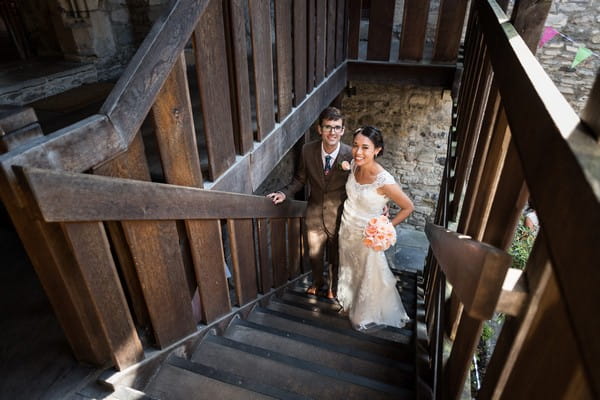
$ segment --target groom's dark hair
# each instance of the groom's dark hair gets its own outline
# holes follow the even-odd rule
[[[341,119],[342,121],[342,125],[344,125],[344,121],[345,117],[344,116],[338,108],[334,107],[327,107],[327,108],[323,110],[319,116],[319,120],[318,121],[320,127],[324,121],[327,120],[336,120]]]

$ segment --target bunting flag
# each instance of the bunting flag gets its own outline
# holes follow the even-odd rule
[[[544,44],[550,40],[559,33],[557,30],[552,27],[546,26],[541,37],[538,48],[539,47],[540,48],[544,46]]]
[[[592,51],[584,46],[582,46],[578,48],[578,49],[574,59],[571,65],[572,69],[592,55],[593,53]]]
[[[571,67],[572,70],[578,65],[587,59],[591,56],[593,56],[600,59],[600,55],[591,50],[585,46],[576,43],[573,39],[566,35],[558,31],[554,27],[546,26],[542,34],[539,44],[539,48],[543,47],[545,44],[557,35],[559,35],[563,38],[578,46],[577,52],[572,62]]]

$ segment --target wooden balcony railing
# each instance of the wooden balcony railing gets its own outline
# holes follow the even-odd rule
[[[596,267],[600,245],[597,227],[600,222],[599,192],[600,170],[594,160],[599,154],[597,114],[600,110],[599,81],[595,84],[582,121],[574,112],[535,59],[529,48],[535,48],[540,34],[526,34],[527,44],[517,33],[523,23],[521,12],[535,15],[534,11],[516,7],[510,20],[493,0],[474,1],[470,13],[465,46],[465,66],[455,117],[455,150],[446,167],[451,173],[441,187],[450,188],[448,197],[441,193],[436,223],[446,226],[450,219],[459,223],[456,231],[505,250],[509,247],[521,212],[528,198],[532,199],[541,223],[540,231],[526,267],[516,285],[502,290],[495,309],[506,313],[506,319],[486,373],[478,398],[595,398],[600,392],[599,346],[594,337],[599,328],[593,305],[599,301],[596,288],[600,283],[600,273]],[[453,371],[443,371],[440,341],[447,327],[466,359],[475,352],[476,340],[465,345],[461,326],[474,326],[459,291],[454,290],[448,310],[444,311],[445,276],[438,267],[448,259],[429,259],[427,294],[427,318],[431,339],[436,396],[458,398],[465,376]],[[447,276],[452,284],[461,284],[460,278]],[[546,6],[529,4],[531,8]]]

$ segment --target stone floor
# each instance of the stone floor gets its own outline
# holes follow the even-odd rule
[[[429,243],[424,232],[410,228],[397,228],[397,241],[395,246],[386,252],[388,263],[398,269],[423,270],[425,263],[425,259],[427,255]]]

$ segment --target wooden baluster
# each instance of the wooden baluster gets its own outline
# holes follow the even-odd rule
[[[62,226],[74,255],[80,267],[76,273],[81,275],[81,280],[86,283],[82,289],[86,291],[89,301],[98,317],[98,328],[95,333],[98,341],[102,343],[101,348],[106,346],[116,367],[122,369],[143,359],[143,349],[134,325],[112,256],[108,240],[102,223],[96,222],[87,223],[67,223]]]
[[[231,105],[229,98],[230,91],[226,47],[223,26],[223,10],[221,1],[211,1],[202,15],[193,35],[196,65],[202,112],[209,164],[209,177],[213,181],[217,178],[235,162],[235,151]]]
[[[256,140],[261,141],[268,135],[275,126],[274,111],[274,85],[272,53],[271,44],[271,23],[269,3],[262,0],[249,0],[249,8],[252,37],[254,72],[254,77],[256,100],[257,130]]]
[[[474,77],[474,86],[467,117],[461,126],[461,130],[464,129],[462,136],[463,140],[459,141],[456,152],[457,158],[453,191],[455,195],[449,211],[452,220],[456,219],[460,198],[462,194],[464,186],[471,168],[471,163],[473,159],[473,155],[480,133],[480,129],[483,118],[484,107],[486,103],[491,83],[491,67],[489,60],[486,56],[486,48],[482,45],[477,55],[478,60]]]
[[[367,50],[367,60],[389,61],[390,55],[392,32],[392,28],[395,4],[395,0],[380,0],[371,3],[369,21],[368,41]]]
[[[288,269],[286,243],[285,239],[286,237],[286,223],[285,219],[271,219],[271,245],[273,262],[274,280],[274,286],[277,287],[281,286],[287,282],[289,274]]]
[[[453,62],[456,60],[462,32],[463,22],[465,18],[466,9],[468,2],[467,0],[441,0],[439,7],[439,11],[433,59],[433,61],[448,62]]]
[[[189,220],[185,222],[190,243],[196,278],[202,308],[201,309],[202,318],[205,323],[209,323],[231,310],[231,305],[225,271],[225,261],[220,220]]]
[[[250,219],[238,219],[236,220],[228,219],[227,224],[230,240],[230,245],[233,264],[233,269],[232,273],[235,283],[235,289],[239,307],[256,298],[258,291],[258,286],[254,247],[253,228],[253,221]]]
[[[308,0],[307,29],[307,34],[308,38],[307,47],[307,93],[310,93],[315,86],[316,74],[316,61],[317,45],[316,41],[317,31],[317,19],[316,17],[317,13],[315,0]]]
[[[317,0],[316,3],[316,29],[315,38],[316,42],[315,44],[316,48],[315,57],[316,57],[315,64],[315,86],[318,86],[323,80],[326,74],[326,54],[327,48],[326,35],[327,1]]]
[[[482,181],[484,182],[485,166],[488,161],[488,152],[490,148],[494,148],[490,144],[495,131],[500,107],[500,98],[496,87],[493,83],[487,101],[480,136],[474,156],[472,168],[469,178],[463,203],[461,210],[459,224],[457,230],[473,236],[472,231],[466,230],[477,203],[474,199],[480,190],[485,190]],[[504,113],[504,121],[506,120]]]
[[[347,41],[346,40],[346,0],[337,0],[336,21],[336,35],[335,58],[335,67],[339,66],[343,62],[345,57]]]
[[[260,292],[264,294],[268,292],[273,286],[273,265],[269,248],[268,221],[266,218],[261,218],[256,221],[257,222],[256,226],[259,254],[258,254],[260,274]]]
[[[326,52],[325,56],[326,62],[326,75],[328,75],[332,72],[335,65],[336,36],[336,0],[327,0],[326,33]]]
[[[301,220],[298,218],[290,218],[288,221],[288,241],[289,261],[288,268],[289,276],[288,274],[289,279],[293,279],[299,275],[301,270]]]
[[[233,115],[234,136],[237,152],[242,155],[247,153],[252,150],[254,137],[253,136],[250,89],[248,63],[247,58],[246,23],[246,7],[243,2],[232,0],[225,2],[226,8],[227,21],[226,28],[229,57],[232,107]]]
[[[360,25],[362,4],[362,0],[348,0],[348,51],[348,58],[353,59],[358,59],[359,55],[360,29]]]
[[[281,122],[291,111],[292,106],[293,84],[293,76],[292,65],[297,65],[298,61],[294,60],[293,56],[292,41],[292,0],[279,0],[275,2],[275,21],[276,43],[277,75],[277,82],[278,94],[277,99],[278,103],[277,122]]]
[[[430,0],[406,0],[404,4],[402,30],[400,39],[399,60],[413,60],[418,61],[422,59],[425,40],[430,3]]]
[[[307,92],[307,78],[308,58],[307,35],[308,29],[307,0],[295,0],[293,6],[293,29],[294,75],[294,92],[293,105],[297,106],[305,99]]]

